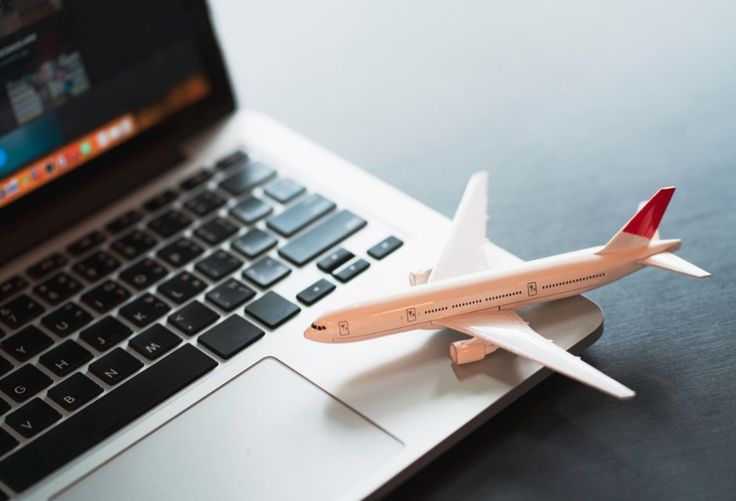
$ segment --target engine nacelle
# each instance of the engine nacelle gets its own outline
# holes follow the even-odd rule
[[[488,343],[476,338],[465,340],[455,342],[450,345],[450,355],[452,360],[455,364],[460,365],[475,362],[481,360],[487,355],[495,351],[499,348],[492,344]]]

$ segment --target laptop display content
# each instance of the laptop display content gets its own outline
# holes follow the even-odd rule
[[[201,51],[194,40],[192,22],[185,7],[192,3],[184,0],[107,2],[88,0],[20,0],[4,3],[0,9],[0,208],[8,205],[160,123],[168,116],[204,99],[211,91],[211,83],[203,64]]]

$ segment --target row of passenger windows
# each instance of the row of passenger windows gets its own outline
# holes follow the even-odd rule
[[[522,291],[513,291],[515,292],[511,292],[495,296],[485,298],[486,301],[490,301],[518,295],[522,295]]]
[[[484,299],[486,302],[509,297],[520,295],[522,294],[522,291],[512,291],[514,292],[505,293],[490,297]],[[452,309],[457,308],[483,303],[482,299],[478,299],[474,300],[456,304],[451,306]],[[441,311],[445,311],[449,309],[448,307],[441,307],[433,309],[423,311],[425,315],[430,314]]]
[[[605,273],[596,273],[598,274],[593,274],[586,276],[559,282],[551,284],[543,285],[542,289],[549,289],[565,285],[573,284],[589,280],[596,278],[600,278],[605,276]]]

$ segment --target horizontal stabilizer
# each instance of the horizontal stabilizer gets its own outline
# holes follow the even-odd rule
[[[702,269],[672,253],[667,252],[663,252],[651,256],[645,259],[638,261],[639,264],[655,267],[698,278],[704,278],[710,276],[710,273]]]

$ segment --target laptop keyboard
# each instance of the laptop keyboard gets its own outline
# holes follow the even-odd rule
[[[369,268],[371,262],[337,245],[367,225],[364,219],[317,193],[311,193],[295,180],[279,176],[271,166],[252,160],[240,149],[215,162],[215,168],[201,170],[105,224],[28,268],[24,273],[0,280],[0,413],[5,419],[0,431],[0,480],[20,493],[254,343],[336,289],[335,281],[348,282]],[[292,267],[308,265],[320,257],[316,265],[324,276],[291,299],[269,289],[291,275]],[[381,259],[401,246],[401,240],[391,235],[365,252],[374,259]]]

